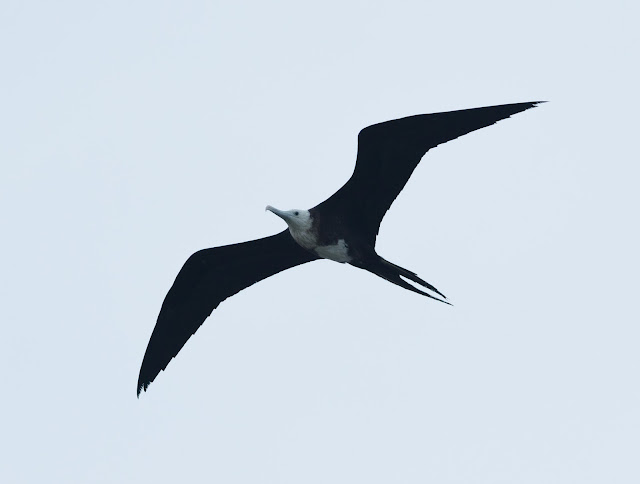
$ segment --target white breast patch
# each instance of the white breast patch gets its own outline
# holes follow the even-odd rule
[[[320,257],[342,263],[349,262],[353,259],[348,255],[348,246],[344,239],[339,239],[337,243],[333,245],[323,246],[319,246],[315,247],[315,251]]]

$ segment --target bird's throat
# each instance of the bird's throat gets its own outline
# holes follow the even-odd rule
[[[299,229],[295,227],[289,226],[289,230],[291,235],[296,242],[302,247],[308,250],[314,250],[318,246],[316,234],[310,229]]]

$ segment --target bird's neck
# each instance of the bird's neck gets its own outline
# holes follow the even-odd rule
[[[292,223],[288,223],[290,233],[296,242],[305,249],[312,250],[316,248],[318,244],[317,224],[310,212],[306,212],[306,217],[301,217]]]
[[[317,235],[311,226],[307,227],[297,227],[289,226],[290,233],[295,241],[301,246],[306,249],[311,250],[315,249],[318,244]]]

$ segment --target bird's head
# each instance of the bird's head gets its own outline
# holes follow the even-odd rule
[[[267,206],[265,209],[275,214],[284,220],[292,231],[301,232],[311,230],[312,218],[310,212],[307,210],[299,209],[295,209],[284,211],[275,208],[271,206]]]

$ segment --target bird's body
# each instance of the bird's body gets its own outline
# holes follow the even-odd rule
[[[252,284],[292,267],[322,258],[364,269],[403,288],[446,303],[444,295],[412,272],[385,260],[376,253],[375,244],[381,220],[423,156],[431,148],[535,106],[538,101],[407,117],[370,126],[361,131],[358,138],[358,153],[354,173],[344,186],[328,199],[309,210],[298,209],[283,211],[267,206],[268,210],[282,218],[289,229],[272,236],[248,242],[198,251],[187,260],[166,296],[144,357],[139,377],[137,391],[144,390],[177,354],[189,338],[222,301]],[[409,284],[408,279],[431,293]]]
[[[338,221],[322,224],[323,219],[318,210],[314,209],[308,210],[295,209],[287,211],[282,211],[268,205],[265,209],[273,212],[287,222],[291,236],[297,244],[319,257],[342,263],[351,262],[354,254],[346,240],[349,228],[344,226]]]
[[[341,263],[347,263],[352,261],[353,257],[350,252],[350,248],[345,239],[341,238],[336,240],[336,242],[332,244],[323,246],[319,245],[314,248],[314,251],[319,257],[335,261]]]

